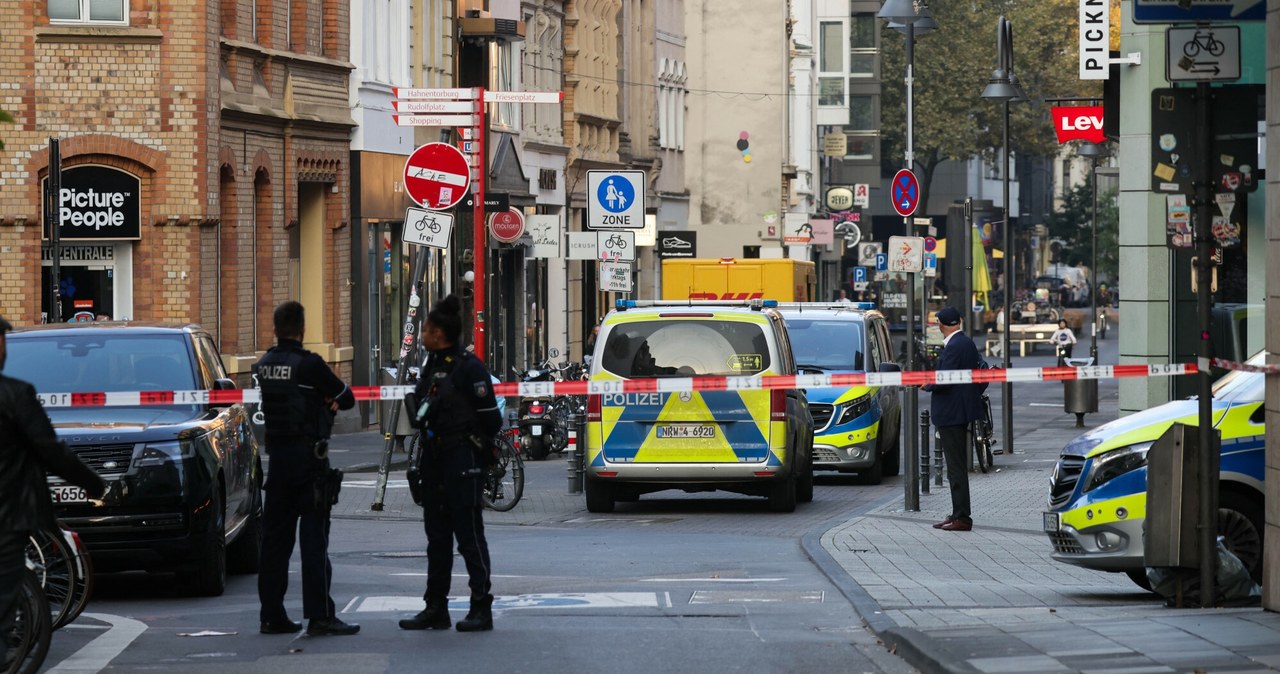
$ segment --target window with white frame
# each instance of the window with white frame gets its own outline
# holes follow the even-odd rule
[[[48,0],[48,11],[51,22],[58,23],[99,23],[128,25],[128,0]]]
[[[684,128],[685,102],[687,94],[687,70],[684,63],[677,60],[665,58],[661,61],[659,74],[658,105],[658,120],[659,146],[664,149],[680,151],[684,149]]]
[[[878,56],[877,43],[878,21],[874,13],[857,13],[850,16],[849,67],[849,78],[873,78],[878,74],[877,61]]]
[[[491,57],[491,89],[498,91],[514,92],[520,90],[520,51],[512,41],[503,40],[493,43]],[[514,129],[520,128],[520,103],[496,103],[491,110],[491,121],[496,125]]]
[[[818,106],[840,107],[845,105],[845,82],[848,70],[847,60],[849,52],[846,46],[845,32],[847,23],[843,21],[820,21],[819,26],[818,77]]]

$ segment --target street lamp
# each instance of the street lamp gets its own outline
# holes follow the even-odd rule
[[[1013,273],[1013,251],[1011,243],[1011,223],[1009,215],[1009,136],[1010,116],[1009,103],[1027,100],[1013,72],[1013,35],[1011,23],[1001,15],[997,25],[997,65],[981,95],[985,99],[1003,102],[1003,132],[1002,169],[1004,221],[1002,227],[1002,236],[1004,252],[1002,271],[1004,282],[1003,307],[1004,323],[1001,339],[1003,367],[1006,371],[1011,368],[1011,351],[1010,328],[1012,324],[1012,296],[1014,292]],[[1002,438],[1008,453],[1013,454],[1012,413],[1012,384],[1006,380],[1002,385]]]
[[[913,82],[914,41],[917,31],[922,33],[936,29],[938,24],[921,0],[886,0],[876,16],[888,20],[890,27],[899,28],[905,32],[905,54],[906,70],[905,74],[906,104],[905,165],[910,170],[914,164],[913,141]],[[904,481],[905,507],[908,511],[919,511],[920,477],[916,439],[914,433],[906,433],[903,450],[906,455],[907,477]],[[914,369],[915,333],[914,321],[915,291],[916,278],[907,284],[906,347],[906,364],[908,372]],[[919,404],[919,392],[917,387],[910,387],[904,394],[904,415],[909,421],[917,418]],[[909,218],[904,218],[905,235],[909,236],[913,233]]]
[[[1097,183],[1098,161],[1108,155],[1106,148],[1093,142],[1086,142],[1076,151],[1079,156],[1091,159],[1091,172],[1090,170],[1092,198],[1091,233],[1091,251],[1090,280],[1091,335],[1090,354],[1091,364],[1096,365],[1098,361],[1097,341],[1098,325],[1097,244],[1097,204],[1098,196]]]

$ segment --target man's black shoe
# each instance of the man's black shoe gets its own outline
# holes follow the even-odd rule
[[[400,628],[406,630],[449,629],[452,625],[446,604],[429,604],[426,608],[411,618],[402,619],[398,622]]]
[[[331,618],[319,619],[313,619],[309,621],[307,629],[308,636],[343,635],[353,635],[359,632],[360,628],[358,624],[350,623],[346,623],[335,617]]]
[[[260,634],[286,634],[297,633],[303,629],[302,623],[285,619],[280,621],[265,621],[260,624]]]
[[[494,598],[492,595],[472,596],[469,611],[465,618],[457,623],[456,629],[460,632],[489,631],[493,629],[492,611],[491,609]]]

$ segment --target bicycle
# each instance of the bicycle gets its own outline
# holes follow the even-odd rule
[[[428,228],[433,233],[439,233],[441,228],[438,222],[431,220],[426,217],[423,217],[415,223],[416,229],[421,232]]]
[[[39,670],[47,655],[51,640],[52,628],[49,605],[32,562],[28,559],[15,599],[13,623],[0,638],[0,670],[5,674],[33,674]]]
[[[30,536],[26,552],[49,603],[53,630],[58,629],[76,619],[84,609],[92,593],[93,581],[91,561],[78,536],[73,532],[59,528],[38,531]]]
[[[994,456],[993,447],[996,443],[994,436],[994,426],[990,400],[989,396],[984,393],[981,396],[983,415],[980,419],[972,423],[970,427],[975,459],[979,470],[983,473],[987,473],[994,464]]]
[[[524,464],[519,452],[506,433],[500,433],[495,437],[498,453],[498,462],[488,469],[484,478],[483,497],[485,506],[495,511],[504,512],[512,510],[522,497],[524,486]]]
[[[609,249],[617,248],[621,251],[627,247],[627,241],[619,234],[615,234],[606,239],[605,247]]]
[[[1225,44],[1221,41],[1216,39],[1212,32],[1206,32],[1197,30],[1194,35],[1193,39],[1184,45],[1184,55],[1193,58],[1199,55],[1202,50],[1206,51],[1213,56],[1221,56],[1225,50]]]

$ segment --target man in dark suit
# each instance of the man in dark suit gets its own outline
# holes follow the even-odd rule
[[[946,461],[952,500],[952,513],[944,521],[933,524],[934,528],[950,531],[970,531],[972,527],[968,478],[967,436],[969,424],[982,417],[981,385],[969,384],[936,384],[922,387],[931,393],[930,414],[940,436],[940,442]],[[936,370],[974,370],[980,366],[981,358],[973,341],[961,331],[962,314],[953,307],[946,307],[936,313],[944,338],[942,351],[937,364]]]

